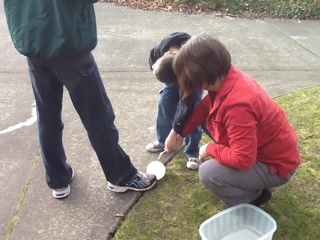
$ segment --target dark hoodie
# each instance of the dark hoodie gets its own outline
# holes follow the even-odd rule
[[[96,22],[93,4],[99,0],[4,0],[4,7],[10,34],[15,47],[20,53],[28,57],[38,59],[42,61],[56,61],[70,59],[83,55],[94,49],[97,43],[97,39]]]
[[[175,46],[182,47],[180,46],[192,37],[188,34],[183,32],[175,32],[168,35],[152,49],[151,48],[149,60],[150,70],[152,70],[152,65],[168,51],[171,46]]]

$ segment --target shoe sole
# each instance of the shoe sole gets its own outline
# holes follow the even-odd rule
[[[53,197],[57,199],[61,199],[65,198],[69,196],[71,191],[69,184],[68,186],[64,193],[55,193],[53,189]]]
[[[113,192],[127,192],[125,191],[130,190],[138,192],[146,191],[152,188],[156,183],[156,180],[155,182],[151,184],[151,185],[146,188],[140,189],[128,187],[124,187],[112,185],[111,183],[108,183],[108,189]]]

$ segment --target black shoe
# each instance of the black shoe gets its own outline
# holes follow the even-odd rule
[[[249,203],[258,207],[261,205],[265,204],[266,203],[271,199],[272,195],[271,191],[268,189],[263,189],[261,195],[257,198],[251,202]]]
[[[156,177],[154,174],[146,174],[141,172],[137,172],[137,173],[132,180],[131,180],[126,184],[120,185],[116,185],[109,182],[108,183],[108,188],[110,191],[117,192],[124,192],[128,190],[139,191],[145,191],[151,189],[156,183],[157,178]]]

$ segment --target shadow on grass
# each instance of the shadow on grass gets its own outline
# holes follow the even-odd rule
[[[269,213],[277,222],[277,230],[273,236],[274,240],[285,239],[296,240],[320,239],[320,194],[319,190],[320,184],[320,104],[320,86],[294,92],[275,99],[286,112],[291,123],[299,136],[299,148],[301,152],[302,162],[296,173],[287,184],[273,190],[273,197],[269,203],[260,208]],[[137,239],[141,240],[146,239],[151,240],[200,239],[198,231],[200,224],[213,215],[225,209],[225,205],[212,193],[203,187],[198,178],[197,171],[193,171],[186,168],[186,160],[182,148],[167,166],[166,176],[158,182],[155,188],[145,193],[139,201],[128,214],[115,235],[114,239],[119,240]],[[201,143],[208,143],[209,139],[205,134]]]

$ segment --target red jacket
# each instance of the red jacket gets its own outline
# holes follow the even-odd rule
[[[206,149],[207,154],[213,157],[219,162],[230,167],[246,170],[250,169],[254,165],[257,160],[269,164],[269,171],[272,173],[279,172],[280,177],[284,177],[295,169],[300,163],[300,154],[297,145],[298,140],[293,128],[288,121],[285,113],[281,108],[252,77],[245,74],[232,65],[227,75],[223,80],[219,92],[210,91],[196,107],[183,130],[182,135],[187,136],[198,125],[206,121],[207,128],[217,143],[209,143]]]

